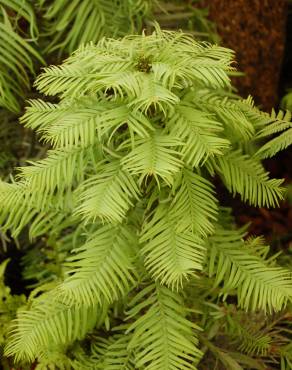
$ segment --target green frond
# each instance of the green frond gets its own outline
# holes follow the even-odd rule
[[[44,17],[47,21],[47,32],[53,38],[49,46],[49,51],[58,50],[62,51],[66,49],[70,52],[76,49],[79,45],[91,41],[96,42],[103,37],[119,37],[142,29],[142,20],[151,8],[151,1],[135,0],[130,1],[124,0],[117,2],[114,0],[100,0],[96,1],[86,0],[81,1],[77,0],[72,1],[64,0],[51,3],[46,0],[42,0],[42,4],[45,11]]]
[[[217,201],[214,195],[213,185],[206,179],[190,170],[185,168],[177,178],[177,182],[179,185],[171,205],[171,212],[177,221],[176,229],[187,229],[191,231],[196,235],[205,237],[209,234],[213,233],[214,229],[214,223],[216,220],[218,212],[218,208]]]
[[[182,88],[191,87],[194,83],[199,86],[217,89],[230,87],[230,80],[226,72],[233,70],[231,66],[231,62],[234,56],[233,51],[229,49],[207,43],[194,43],[194,39],[188,35],[181,33],[174,34],[170,31],[161,31],[156,28],[156,37],[161,38],[160,46],[158,50],[159,54],[154,62],[159,62],[160,72],[158,75],[164,84],[168,83],[170,88],[175,87]],[[166,71],[162,74],[162,68]]]
[[[122,221],[130,207],[133,207],[133,199],[138,200],[140,192],[135,182],[135,179],[126,171],[122,169],[120,161],[113,161],[107,164],[101,163],[96,169],[98,175],[92,176],[87,180],[81,184],[77,191],[78,192],[77,207],[75,213],[82,216],[86,220],[95,221],[98,217],[101,221],[118,222]]]
[[[285,149],[292,144],[292,133],[291,112],[289,111],[284,112],[280,111],[277,113],[273,110],[270,116],[272,120],[257,133],[256,139],[260,139],[268,136],[277,134],[281,132],[281,134],[275,137],[259,148],[255,155],[260,159],[272,157],[280,151]]]
[[[1,230],[5,231],[9,229],[12,233],[12,237],[17,237],[21,231],[26,225],[31,224],[30,237],[33,238],[51,230],[63,220],[69,217],[71,210],[73,201],[70,196],[66,196],[61,199],[53,195],[49,196],[45,199],[39,192],[31,192],[23,182],[14,183],[10,184],[0,181],[0,220]]]
[[[248,248],[252,254],[254,254],[265,260],[266,260],[270,251],[270,246],[266,244],[266,242],[263,236],[256,236],[258,237],[252,236],[250,236],[245,239],[245,244],[246,248]]]
[[[35,39],[38,35],[38,29],[34,9],[30,1],[24,0],[0,0],[0,5],[4,7],[5,8],[10,8],[15,14],[16,18],[20,17],[25,19],[28,23],[31,37]]]
[[[148,138],[136,140],[136,147],[127,155],[121,161],[124,169],[128,171],[133,175],[139,175],[139,182],[140,184],[149,177],[153,176],[159,185],[160,181],[159,177],[169,185],[173,183],[173,175],[179,171],[183,163],[180,159],[180,153],[174,149],[183,144],[178,139],[169,135],[156,134],[156,133]]]
[[[36,357],[42,353],[43,348],[47,350],[56,346],[67,346],[75,340],[80,340],[84,338],[86,334],[94,328],[100,318],[100,311],[95,307],[87,307],[75,305],[69,306],[63,303],[57,301],[50,295],[38,298],[31,308],[19,311],[17,318],[14,322],[11,331],[10,341],[5,349],[5,356],[14,356],[16,361],[24,360],[33,362]]]
[[[238,151],[232,151],[225,155],[217,158],[217,163],[216,167],[228,190],[234,194],[239,193],[243,201],[249,202],[250,204],[261,207],[265,206],[270,207],[279,205],[279,200],[283,200],[283,188],[280,187],[284,180],[276,179],[269,179],[268,174],[264,169],[260,162],[256,159],[244,154],[237,150]]]
[[[281,310],[291,298],[292,292],[292,281],[290,272],[280,267],[269,267],[261,258],[250,252],[249,248],[246,248],[243,238],[246,234],[241,230],[225,230],[218,228],[215,233],[206,243],[209,253],[207,269],[210,277],[215,277],[215,287],[223,281],[223,293],[227,294],[231,292],[235,289],[238,297],[238,305],[246,310],[250,309],[254,311],[259,309],[265,311],[271,312]]]
[[[291,118],[291,114],[290,110],[285,112],[280,110],[277,114],[273,109],[272,112],[269,116],[270,117],[270,121],[266,123],[267,124],[263,127],[261,129],[257,134],[257,138],[261,138],[275,134],[290,128],[292,127]]]
[[[142,110],[140,111],[147,113],[151,109],[158,111],[162,111],[166,117],[167,113],[167,110],[172,108],[175,104],[179,102],[178,96],[163,86],[157,81],[152,77],[148,77],[144,77],[139,85],[140,93],[136,95],[138,95],[138,97],[131,101],[130,106],[136,111]]]
[[[91,347],[91,356],[90,360],[92,369],[109,370],[135,370],[132,353],[128,349],[128,345],[132,335],[127,335],[123,334],[119,335],[117,334],[107,338],[96,338]]]
[[[40,132],[55,122],[60,120],[64,115],[67,111],[67,105],[54,104],[49,102],[45,102],[40,99],[35,99],[33,100],[28,100],[29,105],[25,109],[25,113],[20,119],[20,121],[24,126],[36,131]]]
[[[202,164],[210,157],[222,155],[224,150],[229,146],[229,140],[222,138],[218,135],[223,129],[222,124],[212,119],[212,116],[193,108],[193,105],[183,102],[175,106],[175,112],[167,124],[169,125],[171,134],[179,138],[185,144],[182,149],[182,157],[186,163],[192,167],[197,167]]]
[[[16,236],[26,224],[30,222],[34,216],[38,213],[38,210],[28,206],[28,202],[29,200],[23,184],[10,184],[0,181],[0,222],[2,230],[12,229],[12,235]]]
[[[240,99],[237,103],[244,113],[245,115],[252,124],[255,129],[258,130],[262,129],[264,126],[268,125],[275,120],[274,119],[270,114],[260,110],[255,104],[254,100],[250,95],[245,99]]]
[[[70,95],[74,98],[84,96],[86,92],[90,91],[89,84],[96,77],[96,73],[90,73],[87,71],[89,68],[82,67],[79,65],[68,65],[68,63],[61,66],[50,66],[45,68],[43,73],[39,75],[34,84],[39,91],[49,96],[52,95],[52,96],[64,93],[63,98],[66,96],[69,97]]]
[[[63,97],[77,97],[98,92],[110,92],[116,97],[129,97],[131,106],[146,111],[153,105],[164,112],[180,100],[178,95],[174,93],[174,88],[184,88],[199,84],[205,87],[222,88],[231,85],[226,71],[231,69],[230,65],[233,55],[230,50],[221,47],[197,43],[190,37],[180,33],[161,31],[157,29],[151,36],[126,36],[122,40],[104,39],[94,45],[84,46],[80,48],[60,66],[52,66],[45,68],[43,73],[37,78],[35,86],[42,92],[48,95],[55,95],[59,94]],[[110,56],[110,71],[107,62]],[[79,64],[82,57],[83,63]]]
[[[259,320],[256,322],[257,317],[255,316],[259,313],[256,313],[245,320],[244,321],[245,317],[240,311],[235,314],[229,314],[226,318],[227,334],[233,338],[233,342],[238,346],[238,350],[249,355],[254,356],[267,356],[271,349],[272,345],[272,333],[271,333],[263,327],[263,323]]]
[[[30,45],[28,41],[19,34],[12,24],[12,19],[9,19],[4,7],[1,7],[0,12],[0,106],[14,112],[19,112],[21,99],[25,96],[25,92],[30,88],[30,75],[34,75],[34,60],[44,63],[43,59],[37,51]],[[16,7],[18,11],[20,11],[19,15],[24,16],[25,19],[31,21],[31,30],[34,34],[36,30],[33,12],[30,4],[26,1],[1,1],[0,4],[7,6],[15,10]],[[19,8],[20,4],[21,2],[23,6]]]
[[[182,287],[184,282],[191,276],[195,276],[196,271],[202,270],[205,253],[203,242],[190,231],[177,229],[178,220],[172,217],[171,211],[168,207],[158,206],[151,220],[144,224],[140,241],[143,246],[141,251],[145,258],[145,266],[154,279],[159,281],[162,285],[166,285],[173,290],[177,290]]]
[[[231,142],[238,142],[239,139],[244,142],[249,140],[254,137],[255,131],[254,123],[259,115],[262,120],[262,116],[258,114],[257,110],[245,100],[241,100],[235,95],[229,93],[223,90],[216,90],[215,92],[207,90],[198,90],[187,95],[186,100],[191,102],[195,109],[199,110],[203,110],[204,113],[211,115],[213,123],[215,120],[219,124],[223,125],[225,135]]]
[[[95,162],[96,151],[93,145],[86,148],[80,147],[55,149],[48,151],[48,155],[47,158],[37,161],[32,161],[28,162],[29,166],[19,168],[20,172],[17,176],[31,189],[37,189],[41,192],[40,197],[40,202],[44,198],[44,194],[53,195],[57,189],[61,194],[66,190],[72,190],[75,184],[82,181],[84,178],[84,170],[88,167],[90,163]]]
[[[242,333],[239,341],[237,341],[241,344],[239,346],[239,350],[250,355],[265,356],[268,352],[270,350],[272,339],[271,337],[263,332],[254,333],[254,332],[246,330]]]
[[[133,253],[138,242],[132,230],[125,225],[107,225],[99,228],[84,245],[72,251],[76,254],[69,258],[69,275],[59,289],[60,296],[67,300],[84,304],[95,308],[97,304],[103,304],[104,301],[111,303],[127,293],[131,287],[135,282],[135,270],[133,264]]]
[[[153,284],[147,286],[143,291],[139,292],[130,304],[129,318],[134,318],[138,317],[135,322],[130,325],[128,332],[134,333],[127,349],[135,351],[135,362],[137,367],[147,370],[185,370],[196,369],[196,363],[201,356],[201,352],[197,347],[198,343],[194,331],[199,328],[186,318],[187,311],[180,296],[168,289],[157,284]]]
[[[286,94],[282,99],[281,104],[282,109],[285,109],[290,111],[291,113],[292,111],[292,93],[291,89],[288,89],[287,93]]]
[[[131,136],[137,135],[141,137],[148,137],[153,128],[150,122],[142,112],[134,112],[125,105],[118,102],[110,102],[92,97],[93,98],[82,98],[57,104],[47,103],[41,100],[31,100],[30,104],[21,120],[24,125],[35,130],[41,134],[43,140],[50,143],[55,147],[59,147],[70,148],[76,146],[86,147],[93,144],[96,138],[105,140],[110,137],[120,128],[126,124],[127,125]]]
[[[273,139],[269,141],[265,144],[257,151],[256,156],[259,158],[267,158],[272,157],[280,151],[281,151],[287,148],[292,144],[292,124],[290,124],[290,128],[285,131],[278,136]]]

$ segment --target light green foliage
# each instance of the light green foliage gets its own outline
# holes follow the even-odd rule
[[[181,22],[183,17],[190,20],[186,27],[189,31],[194,28],[199,31],[196,35],[212,41],[217,41],[216,34],[213,24],[207,20],[206,10],[190,7],[191,11],[188,11],[189,6],[178,7],[184,14],[173,21],[173,15],[169,13],[168,4],[159,4],[157,0],[60,0],[0,0],[0,106],[15,113],[20,113],[25,97],[30,93],[32,80],[35,76],[35,71],[53,57],[56,63],[60,56],[67,55],[83,44],[99,41],[103,37],[119,37],[129,34],[140,33],[145,26],[149,29],[153,29],[153,21],[157,19],[165,27],[171,27],[172,21]],[[176,5],[172,4],[170,12],[176,11]],[[161,11],[165,15],[161,18],[159,14]],[[171,25],[163,24],[170,20]]]
[[[213,180],[217,174],[232,194],[239,194],[243,200],[257,206],[275,206],[283,197],[282,180],[270,179],[260,160],[262,153],[274,154],[288,145],[272,141],[260,148],[260,141],[263,136],[282,131],[280,137],[290,130],[289,116],[262,113],[255,107],[251,98],[243,100],[232,94],[228,73],[232,70],[233,52],[225,48],[195,41],[183,33],[161,31],[158,27],[152,35],[127,36],[119,40],[107,39],[81,46],[62,65],[46,67],[34,84],[41,93],[55,97],[54,103],[37,99],[31,101],[21,121],[26,127],[34,129],[42,140],[51,146],[45,158],[29,162],[18,170],[17,178],[9,183],[0,181],[0,220],[3,230],[10,230],[15,238],[27,225],[31,239],[49,234],[49,245],[63,253],[57,264],[60,268],[47,274],[50,263],[45,265],[45,275],[34,274],[41,283],[50,283],[39,287],[14,322],[6,353],[17,361],[33,362],[36,358],[39,368],[116,369],[136,369],[170,370],[197,369],[204,354],[213,353],[227,368],[240,369],[243,361],[259,362],[252,357],[269,355],[270,335],[248,329],[228,329],[224,308],[229,299],[236,303],[238,315],[281,312],[290,302],[292,295],[291,272],[278,266],[260,239],[247,240],[244,230],[237,230],[229,214],[219,206]],[[229,353],[215,341],[223,329],[226,347],[234,351]],[[238,351],[233,345],[235,333],[246,337]],[[259,150],[250,150],[251,144]]]
[[[92,330],[97,323],[99,317],[99,311],[94,307],[85,308],[77,305],[73,305],[69,306],[57,301],[49,294],[49,295],[36,299],[29,310],[20,311],[17,319],[14,323],[17,329],[15,335],[12,334],[12,340],[6,348],[6,355],[16,354],[16,360],[20,360],[27,359],[33,361],[36,352],[40,354],[49,347],[60,346],[65,345],[77,339],[82,339],[88,331]]]
[[[209,239],[210,249],[208,268],[210,277],[215,276],[215,286],[218,286],[224,280],[224,287],[222,291],[227,293],[237,288],[239,306],[247,310],[250,308],[254,312],[258,307],[264,311],[268,310],[271,312],[275,310],[279,311],[287,301],[291,287],[291,271],[278,267],[272,267],[259,256],[255,255],[254,251],[244,244],[244,234],[238,230],[224,230],[219,228],[215,232]]]
[[[129,349],[136,349],[135,360],[136,366],[139,368],[159,370],[160,369],[179,369],[184,370],[191,369],[195,369],[193,361],[201,357],[201,353],[196,347],[197,343],[197,339],[193,337],[192,329],[200,329],[195,325],[186,319],[187,312],[180,296],[176,293],[156,283],[148,286],[137,294],[137,296],[131,301],[129,305],[134,307],[130,310],[129,317],[134,317],[138,316],[137,320],[128,328],[128,332],[134,332],[133,336],[128,346]]]
[[[265,137],[277,133],[281,132],[281,134],[268,142],[264,145],[258,150],[257,155],[261,158],[266,158],[274,156],[278,152],[286,148],[292,144],[292,123],[290,122],[291,118],[291,113],[288,109],[285,114],[281,111],[277,116],[273,110],[271,117],[273,120],[269,126],[264,128],[259,132],[258,137]]]

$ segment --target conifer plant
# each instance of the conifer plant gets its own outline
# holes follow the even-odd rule
[[[233,94],[228,73],[232,70],[233,52],[225,48],[195,41],[185,33],[161,31],[158,27],[152,35],[127,36],[119,40],[103,39],[96,44],[82,46],[60,65],[47,67],[37,79],[35,85],[39,92],[48,96],[47,100],[31,100],[20,122],[38,133],[41,140],[51,146],[46,157],[19,169],[17,178],[10,183],[0,182],[0,221],[3,232],[7,230],[16,238],[24,227],[28,227],[30,239],[49,236],[62,249],[63,267],[58,280],[52,280],[36,289],[13,323],[4,354],[23,364],[37,363],[38,368],[182,370],[203,368],[205,355],[210,352],[228,369],[261,368],[253,357],[268,356],[271,343],[267,331],[261,334],[261,328],[249,330],[245,317],[269,317],[284,310],[292,296],[291,272],[277,265],[261,238],[246,238],[246,228],[236,229],[229,210],[219,204],[214,184],[221,181],[232,194],[239,194],[243,201],[259,207],[275,207],[283,197],[282,179],[270,179],[261,162],[291,144],[291,126],[289,113],[265,114],[254,106],[252,98],[242,99]],[[272,355],[286,366],[292,357],[292,349],[281,339],[278,352]],[[233,348],[232,354],[218,348],[214,338],[220,336],[222,346]],[[280,134],[261,146],[263,139],[274,133]],[[240,340],[240,351],[233,343]]]

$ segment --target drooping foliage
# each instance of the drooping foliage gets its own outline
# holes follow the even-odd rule
[[[30,2],[21,0],[9,1],[0,0],[0,107],[3,107],[13,112],[19,112],[20,108],[19,102],[30,88],[30,77],[35,74],[35,65],[36,61],[44,63],[40,54],[35,48],[38,35],[38,30],[36,24],[35,14]],[[30,23],[28,27],[24,26],[24,22]]]
[[[114,369],[178,370],[198,368],[210,353],[228,368],[239,369],[249,360],[249,367],[259,367],[274,356],[285,365],[291,362],[291,351],[283,331],[281,340],[271,332],[279,330],[280,322],[272,323],[269,331],[262,332],[262,327],[251,329],[244,319],[248,316],[281,314],[290,302],[292,294],[291,271],[278,266],[260,239],[246,239],[246,230],[235,228],[233,220],[219,203],[214,183],[221,181],[232,194],[238,194],[243,201],[259,207],[277,206],[283,197],[282,180],[270,178],[260,160],[289,146],[286,136],[292,126],[289,114],[269,115],[258,110],[251,99],[241,99],[231,93],[231,85],[228,73],[232,71],[233,51],[206,43],[198,43],[184,33],[161,31],[158,27],[152,35],[127,36],[118,40],[108,38],[82,46],[60,65],[46,67],[34,83],[39,92],[54,98],[54,103],[41,99],[31,100],[21,121],[28,128],[33,129],[50,149],[44,158],[29,162],[18,170],[17,177],[9,183],[0,181],[0,221],[3,232],[9,230],[15,238],[28,226],[30,239],[49,236],[49,241],[59,252],[58,271],[36,271],[44,285],[38,287],[14,321],[4,354],[24,364],[37,361],[39,368]],[[216,342],[216,335],[223,337],[228,348],[236,348],[229,353]],[[278,132],[282,133],[261,147],[262,139]],[[243,337],[239,348],[233,345]],[[277,338],[277,352],[272,350]],[[37,255],[30,258],[37,262]]]

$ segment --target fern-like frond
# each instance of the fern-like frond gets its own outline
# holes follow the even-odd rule
[[[128,345],[131,339],[131,335],[117,334],[105,339],[101,337],[95,339],[91,347],[91,355],[90,359],[91,365],[93,369],[108,370],[135,370],[133,362],[133,357],[132,353],[128,349]]]
[[[45,12],[44,16],[47,21],[47,33],[52,36],[52,40],[49,46],[49,50],[52,51],[57,49],[61,52],[65,49],[70,52],[74,50],[81,44],[91,41],[96,42],[103,37],[119,37],[136,31],[141,29],[142,17],[146,15],[150,9],[151,1],[133,0],[134,1],[123,0],[117,3],[115,0],[100,0],[96,1],[86,0],[81,1],[77,0],[73,1],[64,0],[51,3],[46,0],[41,0]]]
[[[21,167],[18,177],[22,179],[29,188],[42,193],[39,194],[40,202],[44,199],[44,195],[52,195],[57,189],[61,193],[72,188],[76,182],[81,182],[84,178],[84,170],[93,160],[95,164],[96,151],[93,145],[86,148],[79,147],[55,149],[48,152],[47,158],[37,161],[32,161],[28,162],[29,166]]]
[[[264,114],[270,118],[268,122],[266,122],[264,126],[259,128],[260,129],[256,136],[258,138],[263,138],[283,131],[287,129],[292,127],[291,118],[292,113],[290,111],[286,111],[286,112],[280,110],[277,114],[273,109],[270,115],[266,114],[268,113],[262,113]]]
[[[199,110],[203,110],[205,114],[209,114],[213,116],[213,121],[223,124],[225,136],[231,141],[237,142],[239,140],[244,142],[249,140],[255,135],[255,126],[254,122],[259,116],[262,121],[262,115],[259,115],[257,110],[254,108],[252,103],[250,104],[245,100],[241,100],[236,96],[222,90],[217,91],[215,92],[207,90],[199,90],[189,94],[186,99],[187,100],[191,101],[194,107]],[[252,112],[253,116],[249,113]]]
[[[14,236],[18,235],[21,230],[25,225],[31,221],[34,216],[38,213],[37,209],[28,206],[29,197],[27,195],[25,187],[21,184],[10,184],[0,181],[0,222],[2,230],[12,229]]]
[[[178,139],[172,136],[159,134],[153,134],[149,138],[136,140],[137,146],[127,155],[122,160],[123,168],[134,175],[140,175],[139,180],[140,185],[146,178],[153,176],[159,185],[160,181],[159,177],[168,184],[173,184],[173,175],[179,171],[183,163],[180,159],[180,153],[175,148],[183,144]]]
[[[154,106],[164,112],[180,100],[174,89],[178,87],[180,89],[198,84],[207,87],[222,88],[231,85],[226,71],[231,69],[230,65],[233,54],[229,49],[211,45],[195,43],[192,38],[183,34],[164,31],[157,29],[152,35],[145,37],[128,36],[120,40],[109,39],[100,41],[97,45],[91,45],[82,47],[78,50],[60,66],[49,66],[38,78],[36,82],[37,88],[48,95],[55,95],[59,94],[63,97],[77,97],[98,92],[110,92],[115,96],[131,98],[130,106],[146,111]],[[109,68],[108,65],[109,59],[111,59]],[[83,64],[79,63],[82,58]]]
[[[273,156],[280,151],[285,149],[292,144],[292,133],[291,112],[289,111],[284,112],[280,111],[277,113],[273,110],[270,116],[272,120],[258,132],[256,138],[266,138],[267,136],[274,135],[280,133],[282,133],[270,140],[265,144],[255,153],[258,158],[268,158]]]
[[[49,96],[52,96],[60,94],[63,98],[68,97],[78,98],[85,95],[87,93],[92,90],[92,85],[95,86],[98,80],[96,79],[97,75],[90,69],[91,65],[85,65],[83,66],[77,63],[73,64],[68,64],[68,63],[61,66],[51,66],[44,68],[44,72],[38,76],[35,82],[35,85],[39,91]]]
[[[130,325],[128,332],[134,333],[127,349],[135,351],[135,362],[137,367],[147,370],[185,370],[196,369],[196,363],[201,356],[201,352],[197,347],[198,342],[193,331],[199,328],[186,318],[187,312],[180,296],[165,287],[162,287],[158,284],[153,284],[148,286],[135,297],[130,304],[131,308],[129,314],[129,318],[134,318],[138,317],[135,322]]]
[[[58,148],[62,147],[67,148],[77,146],[86,147],[93,144],[96,138],[105,140],[113,135],[121,127],[127,125],[131,136],[137,135],[141,137],[149,137],[149,132],[153,132],[153,127],[145,115],[141,112],[134,112],[125,105],[118,102],[110,102],[95,98],[82,98],[70,101],[66,101],[60,104],[54,104],[45,102],[39,99],[30,101],[30,104],[21,120],[24,125],[35,130],[41,134],[43,140]]]
[[[40,192],[31,192],[23,182],[14,183],[10,184],[0,181],[0,219],[1,229],[4,231],[9,229],[11,232],[13,237],[17,237],[21,231],[26,225],[31,224],[30,237],[32,238],[38,236],[55,228],[55,226],[60,224],[62,220],[66,219],[72,211],[72,207],[74,202],[71,196],[57,197],[53,195],[44,198]]]
[[[38,35],[38,29],[37,25],[35,12],[33,6],[30,1],[26,0],[0,0],[0,5],[13,11],[13,15],[16,19],[20,17],[26,20],[28,23],[31,37],[35,39]],[[14,22],[14,25],[16,25],[16,22]]]
[[[19,112],[20,108],[20,101],[25,96],[25,92],[30,88],[30,75],[34,75],[34,60],[44,63],[43,59],[37,51],[30,45],[28,41],[17,32],[3,7],[1,7],[0,12],[0,106],[4,107],[14,112]],[[34,15],[30,4],[26,1],[22,1],[23,5],[20,15],[31,21],[31,31],[35,32]],[[2,5],[19,9],[20,1],[1,1]]]
[[[24,360],[33,362],[36,357],[42,353],[42,347],[47,350],[56,345],[61,346],[67,346],[75,340],[84,338],[88,331],[92,330],[98,322],[100,313],[96,307],[86,307],[78,305],[69,306],[63,303],[56,301],[52,295],[38,298],[31,308],[19,312],[17,318],[13,323],[10,340],[5,350],[5,356],[14,356],[16,361]]]
[[[143,244],[142,253],[145,257],[145,265],[148,270],[154,279],[176,291],[183,286],[184,281],[191,276],[195,276],[196,271],[202,270],[205,253],[205,249],[201,240],[188,230],[177,230],[178,219],[172,217],[171,211],[168,207],[160,206],[156,210],[153,218],[144,224],[140,241]]]
[[[59,293],[64,299],[94,307],[97,304],[111,303],[127,293],[131,287],[135,282],[135,270],[133,264],[133,253],[138,242],[132,230],[125,225],[107,225],[99,228],[90,238],[85,244],[73,251],[76,254],[69,258],[68,266],[70,266],[69,275],[59,289]]]
[[[31,128],[41,134],[41,138],[46,142],[50,143],[54,148],[61,147],[68,148],[76,146],[86,147],[92,145],[98,136],[97,134],[99,117],[106,108],[105,105],[99,105],[97,99],[76,101],[68,102],[61,104],[54,104],[45,102],[39,99],[29,101],[30,105],[21,119],[21,122],[27,127]]]
[[[258,160],[247,155],[243,154],[239,151],[232,151],[218,158],[216,167],[228,190],[234,194],[239,193],[244,201],[248,202],[253,205],[261,207],[266,206],[268,207],[273,206],[273,207],[279,204],[279,200],[283,199],[283,188],[280,187],[284,180],[278,179],[269,179],[268,174]]]
[[[176,113],[172,115],[172,117],[168,124],[170,125],[171,134],[181,139],[185,144],[182,150],[182,155],[185,162],[192,167],[196,167],[204,163],[209,157],[213,157],[218,155],[222,155],[224,150],[229,146],[229,140],[222,138],[218,135],[223,129],[222,124],[212,119],[211,116],[199,110],[193,108],[192,104],[182,103],[175,106]]]
[[[292,124],[290,124],[290,128],[282,133],[280,135],[269,141],[265,144],[257,151],[256,156],[260,158],[268,158],[272,157],[292,144]]]
[[[206,43],[201,43],[193,44],[193,40],[189,35],[177,33],[173,43],[173,36],[171,32],[167,32],[156,29],[156,32],[159,37],[163,36],[164,40],[162,40],[159,50],[159,55],[157,60],[162,68],[163,65],[165,72],[162,81],[167,81],[172,86],[181,88],[191,86],[193,82],[201,87],[205,87],[217,89],[229,87],[230,83],[227,73],[233,69],[230,65],[233,58],[233,51],[229,49]],[[191,43],[194,46],[191,51],[189,47]],[[172,70],[171,74],[166,72]],[[168,80],[166,78],[168,74]],[[160,72],[160,77],[162,77]]]
[[[292,281],[290,272],[280,267],[269,267],[261,258],[250,252],[249,248],[246,248],[243,238],[246,234],[241,230],[236,231],[230,230],[225,230],[218,228],[213,236],[211,236],[206,244],[209,250],[208,267],[209,277],[215,277],[215,286],[218,286],[223,281],[223,292],[227,294],[236,288],[239,306],[246,310],[250,309],[254,311],[259,309],[271,312],[281,310],[291,298],[292,294]]]
[[[125,217],[126,213],[133,204],[133,199],[137,200],[140,193],[134,179],[129,173],[121,168],[120,161],[113,161],[107,164],[102,163],[97,168],[98,175],[89,177],[89,179],[82,183],[78,190],[78,206],[75,212],[88,220],[95,221],[98,217],[101,221],[120,222]]]
[[[175,104],[179,102],[178,96],[162,85],[152,77],[146,76],[148,77],[144,77],[139,85],[139,90],[138,97],[133,100],[130,104],[135,110],[140,110],[147,113],[151,107],[157,111],[162,111],[166,117],[168,109],[172,108]]]
[[[201,176],[193,172],[189,169],[185,168],[177,178],[179,185],[171,205],[171,213],[174,215],[177,222],[176,228],[181,229],[186,229],[191,231],[196,235],[205,237],[209,234],[213,233],[214,229],[214,223],[217,217],[218,209],[217,201],[214,195],[213,185],[207,180]]]
[[[253,315],[250,315],[250,317],[246,317],[239,310],[235,313],[231,311],[226,318],[226,330],[227,334],[233,338],[233,342],[237,345],[239,350],[249,355],[254,356],[266,356],[271,349],[272,343],[272,334],[262,325],[266,321],[261,322],[259,314],[258,312]]]
[[[244,352],[250,355],[265,356],[268,352],[270,350],[272,339],[271,337],[263,332],[254,332],[250,330],[246,330],[241,333],[240,339],[238,342],[240,343],[239,348],[239,350]]]
[[[287,94],[282,98],[281,105],[282,109],[288,109],[291,113],[292,111],[292,93],[291,89],[288,89]]]

